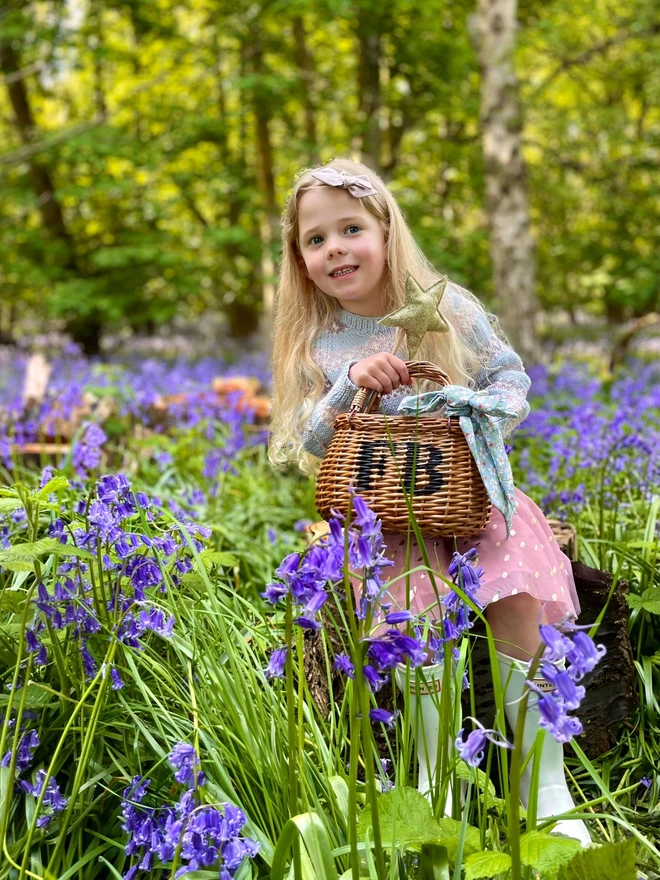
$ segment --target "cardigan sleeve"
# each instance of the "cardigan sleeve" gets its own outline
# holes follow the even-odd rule
[[[334,384],[328,382],[324,393],[316,404],[308,421],[303,436],[303,446],[306,451],[320,458],[324,458],[334,434],[334,423],[338,414],[348,412],[354,397],[358,389],[348,377],[349,370],[357,361],[353,360],[345,364]]]
[[[472,320],[468,334],[472,337],[482,365],[475,377],[475,390],[499,394],[503,397],[512,416],[500,419],[498,423],[504,438],[508,437],[529,414],[530,408],[526,398],[531,383],[520,358],[497,331],[499,326],[496,318],[487,314],[477,306],[468,302],[467,310]]]

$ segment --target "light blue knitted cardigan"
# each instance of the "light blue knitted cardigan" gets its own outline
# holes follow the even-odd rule
[[[348,377],[350,367],[362,359],[381,352],[390,352],[394,344],[396,329],[379,325],[377,317],[363,317],[340,308],[329,327],[315,341],[312,355],[326,377],[326,386],[307,423],[303,438],[304,449],[322,459],[327,451],[334,432],[334,423],[338,414],[347,412],[358,389]],[[516,414],[499,422],[503,436],[508,437],[530,412],[526,397],[530,382],[520,358],[503,340],[494,329],[494,319],[449,281],[441,303],[446,303],[454,316],[453,324],[478,354],[483,366],[474,378],[474,390],[488,389],[504,396],[507,410]],[[410,386],[403,386],[382,398],[380,411],[389,415],[395,415],[403,398],[410,394]],[[407,349],[405,345],[397,352],[402,359],[407,359]]]

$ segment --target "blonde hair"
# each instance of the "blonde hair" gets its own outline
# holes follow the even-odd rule
[[[305,425],[324,390],[326,378],[312,356],[314,342],[329,325],[340,306],[337,300],[319,290],[306,275],[298,246],[299,203],[303,194],[312,188],[325,185],[310,175],[314,169],[305,169],[297,175],[282,217],[282,257],[274,323],[273,370],[274,393],[269,450],[270,462],[279,468],[294,461],[304,473],[313,474],[318,470],[319,460],[305,451],[302,442]],[[361,198],[362,204],[380,223],[384,233],[388,263],[384,280],[384,296],[385,314],[399,307],[404,303],[406,271],[410,272],[425,289],[443,276],[428,261],[416,243],[394,198],[382,180],[364,164],[345,159],[335,159],[321,167],[367,177],[378,193]],[[448,373],[453,383],[471,386],[481,364],[473,346],[464,338],[459,313],[453,305],[457,298],[444,296],[440,308],[450,331],[427,333],[415,358],[435,363]],[[452,288],[477,303],[473,296],[452,284]]]

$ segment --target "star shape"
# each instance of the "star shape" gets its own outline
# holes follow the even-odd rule
[[[447,323],[437,310],[444,293],[448,277],[444,276],[428,288],[424,290],[415,278],[408,272],[406,272],[405,301],[404,305],[380,319],[378,323],[385,326],[398,327],[406,331],[409,355],[411,360],[417,352],[424,336],[427,331],[434,331],[443,332],[448,330]]]

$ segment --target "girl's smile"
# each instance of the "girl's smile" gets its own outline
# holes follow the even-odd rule
[[[383,314],[383,282],[386,264],[385,236],[380,223],[361,202],[344,190],[320,185],[307,191],[300,198],[298,245],[308,278],[325,294],[334,298],[346,309],[362,316],[378,316]]]

